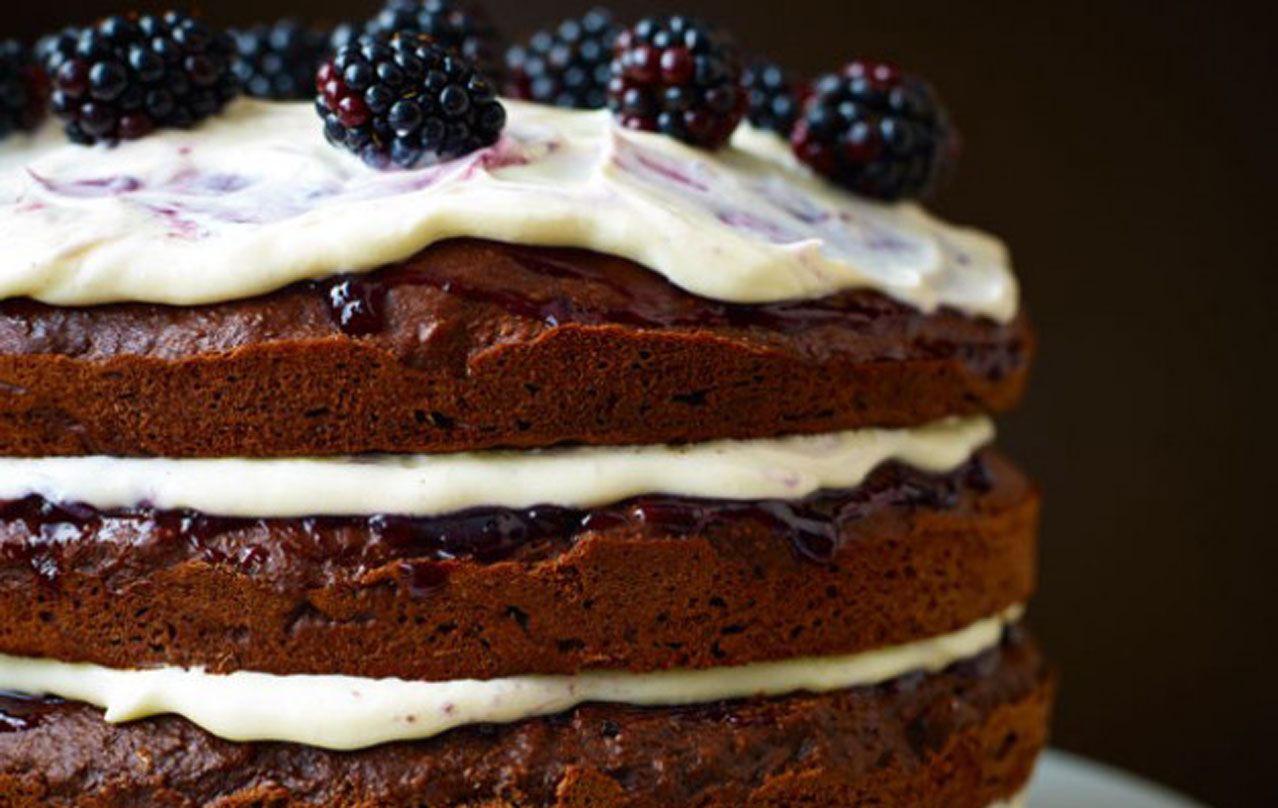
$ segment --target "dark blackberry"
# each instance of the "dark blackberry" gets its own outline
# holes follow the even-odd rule
[[[0,41],[0,140],[17,131],[34,129],[43,117],[48,94],[48,82],[46,74],[37,64],[26,46],[15,40]]]
[[[338,51],[333,60],[322,65],[317,76],[317,108],[325,123],[325,133],[331,143],[347,148],[377,167],[429,165],[462,156],[496,142],[505,124],[505,110],[497,100],[493,85],[464,58],[425,35],[397,35],[386,41],[368,35]]]
[[[52,80],[51,109],[64,120],[67,137],[78,143],[110,142],[141,137],[158,128],[185,128],[216,113],[239,91],[231,66],[235,50],[231,37],[181,12],[171,11],[155,15],[120,15],[109,17],[86,29],[69,29],[43,40],[37,50]]]
[[[513,47],[506,53],[507,80],[507,92],[514,97],[562,107],[589,109],[598,109],[606,106],[614,44],[622,27],[614,23],[610,12],[596,7],[581,17],[565,20],[556,29],[539,31],[531,37],[526,44]]]
[[[658,131],[696,146],[715,149],[725,144],[745,113],[746,99],[741,84],[742,66],[736,45],[726,34],[692,17],[677,15],[648,17],[620,34],[615,47],[608,95],[609,105],[625,126],[646,131]]]
[[[428,35],[440,44],[459,53],[491,81],[500,83],[502,76],[502,44],[500,35],[488,16],[477,4],[466,0],[388,0],[381,11],[365,25],[364,33],[387,40],[396,33],[418,33]]]
[[[800,80],[770,60],[756,59],[747,64],[743,72],[742,81],[748,100],[747,117],[754,126],[770,130],[788,137],[801,110],[803,93]]]
[[[889,201],[927,195],[946,172],[956,141],[946,113],[928,83],[887,63],[854,61],[837,73],[818,79],[790,138],[796,156],[830,179],[859,194]]]
[[[234,67],[235,74],[245,94],[255,97],[279,100],[308,98],[313,94],[315,73],[328,54],[328,36],[325,32],[309,27],[294,19],[284,19],[269,25],[261,24],[248,29],[232,31],[237,51]]]

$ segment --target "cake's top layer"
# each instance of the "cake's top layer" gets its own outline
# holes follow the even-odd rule
[[[1034,341],[1024,314],[1005,325],[943,309],[929,316],[870,291],[852,291],[814,301],[741,306],[697,298],[631,261],[580,250],[519,246],[458,238],[433,245],[394,269],[295,285],[251,300],[185,307],[135,303],[69,309],[21,300],[0,301],[0,455],[32,457],[94,454],[179,457],[279,456],[468,451],[575,443],[602,445],[673,443],[915,425],[953,415],[1004,412],[1018,401],[1027,378]]]
[[[439,167],[382,173],[327,145],[311,106],[243,100],[194,130],[167,132],[112,148],[67,145],[52,128],[31,137],[10,137],[0,152],[0,298],[24,296],[59,305],[87,305],[129,300],[188,305],[251,297],[303,279],[375,268],[407,258],[433,242],[462,235],[535,245],[582,247],[633,259],[697,295],[731,302],[752,303],[825,296],[849,288],[873,288],[928,312],[942,305],[1008,322],[1017,310],[1017,288],[1003,246],[990,237],[945,225],[911,204],[886,205],[851,196],[816,178],[793,160],[780,139],[750,129],[739,131],[731,147],[711,155],[668,138],[623,130],[606,111],[584,112],[510,102],[507,132],[497,145]]]

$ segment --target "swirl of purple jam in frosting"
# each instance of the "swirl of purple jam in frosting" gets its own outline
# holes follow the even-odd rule
[[[299,281],[365,272],[405,259],[438,240],[469,237],[540,246],[576,247],[630,258],[696,295],[728,303],[753,304],[821,298],[851,288],[871,288],[925,311],[944,306],[1006,322],[1015,314],[1018,294],[1005,251],[995,239],[941,223],[911,204],[888,205],[855,197],[818,179],[792,159],[777,137],[744,127],[729,148],[710,155],[665,137],[620,129],[607,113],[558,109],[510,101],[510,123],[499,143],[447,164],[406,171],[378,171],[327,145],[308,105],[242,100],[193,130],[167,132],[112,148],[73,146],[51,129],[0,144],[0,298],[26,296],[59,306],[132,300],[189,305],[250,297]]]

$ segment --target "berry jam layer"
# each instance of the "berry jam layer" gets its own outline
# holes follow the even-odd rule
[[[301,807],[386,806],[490,808],[638,808],[832,805],[908,805],[923,808],[984,808],[1021,792],[1045,740],[1054,681],[1032,641],[1013,629],[999,647],[933,675],[910,674],[883,684],[825,694],[726,702],[689,708],[639,708],[589,704],[557,716],[512,724],[464,727],[426,741],[394,743],[347,754],[282,743],[238,744],[220,740],[179,718],[167,717],[121,725],[106,724],[95,709],[75,703],[0,697],[0,790],[13,806],[128,806],[158,804]]]
[[[1037,497],[1032,485],[1002,456],[987,450],[950,474],[928,474],[897,464],[881,465],[856,489],[823,492],[799,501],[732,502],[649,496],[598,509],[477,510],[435,518],[220,519],[188,513],[110,512],[28,499],[7,504],[0,518],[0,653],[129,668],[163,665],[272,673],[328,673],[436,681],[596,669],[651,670],[722,667],[764,661],[855,653],[949,633],[1027,600],[1032,591]]]
[[[564,443],[641,444],[827,432],[866,426],[911,426],[951,415],[1005,411],[1019,400],[1032,351],[1032,337],[1023,315],[1004,325],[944,309],[928,315],[869,291],[848,292],[819,300],[742,306],[701,299],[627,260],[578,251],[531,248],[465,240],[439,243],[406,262],[371,274],[304,283],[256,299],[193,307],[128,304],[64,309],[23,300],[0,302],[0,454],[14,456],[107,454],[185,457],[333,455],[369,452],[442,452]]]

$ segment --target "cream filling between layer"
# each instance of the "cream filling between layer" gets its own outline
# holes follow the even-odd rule
[[[311,104],[242,100],[190,131],[166,131],[112,148],[69,145],[53,122],[35,136],[14,135],[0,149],[0,299],[25,296],[57,305],[86,305],[131,300],[190,306],[255,296],[301,280],[372,269],[407,258],[432,243],[459,236],[526,244],[585,248],[633,259],[694,294],[730,302],[752,303],[824,296],[849,288],[873,288],[927,312],[943,305],[1005,321],[1016,312],[1018,291],[1004,246],[990,236],[944,224],[914,204],[882,204],[843,192],[807,171],[778,137],[742,126],[730,147],[712,154],[667,137],[624,130],[604,111],[576,111],[509,101],[507,130],[497,145],[441,166],[408,171],[380,172],[326,143]]]
[[[613,446],[406,456],[396,455],[334,459],[141,459],[108,457],[0,458],[0,500],[39,495],[53,502],[80,503],[105,510],[145,505],[166,510],[188,509],[216,515],[256,518],[338,515],[435,515],[481,506],[524,508],[542,504],[584,508],[610,504],[645,493],[734,500],[797,499],[821,489],[855,487],[880,463],[896,460],[921,470],[940,473],[957,467],[994,436],[990,418],[949,418],[920,427],[901,429],[870,428],[818,435],[680,445]]]
[[[607,702],[646,706],[672,706],[805,692],[821,693],[878,683],[915,671],[934,672],[996,646],[1006,625],[1019,619],[1023,609],[1018,606],[952,633],[910,643],[851,655],[788,660],[724,668],[643,673],[595,671],[571,675],[525,675],[486,680],[428,682],[329,675],[276,675],[254,672],[211,674],[199,669],[164,668],[120,671],[93,665],[0,655],[0,690],[61,697],[102,707],[108,722],[124,722],[167,713],[181,715],[216,736],[233,741],[285,741],[332,749],[358,749],[390,741],[426,738],[468,724],[510,722],[562,712],[585,702]]]

